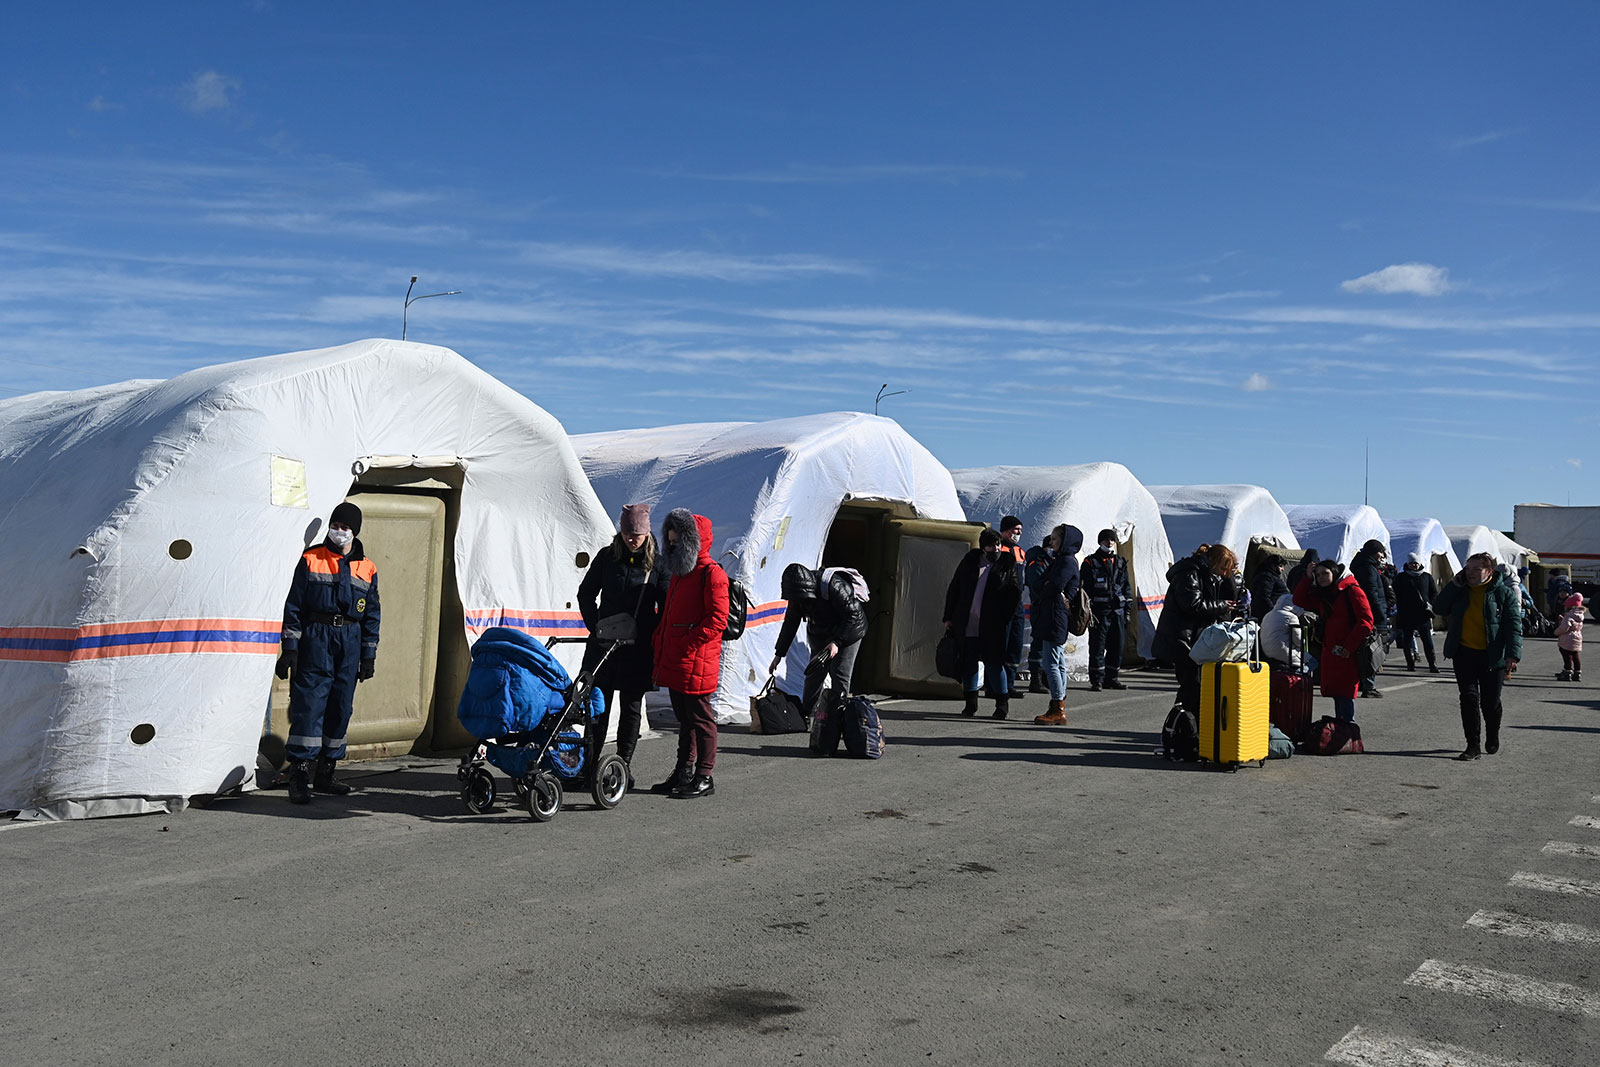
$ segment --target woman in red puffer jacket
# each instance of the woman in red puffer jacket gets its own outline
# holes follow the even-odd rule
[[[1353,721],[1360,676],[1356,655],[1375,630],[1375,620],[1368,600],[1356,578],[1346,573],[1343,565],[1331,560],[1319,560],[1299,582],[1293,596],[1293,603],[1317,615],[1323,623],[1322,655],[1320,670],[1322,693],[1334,700],[1336,718]]]
[[[671,578],[654,638],[655,684],[668,689],[671,704],[680,726],[677,764],[672,775],[654,789],[680,799],[696,798],[714,793],[712,774],[717,751],[718,731],[711,699],[718,686],[722,634],[729,618],[729,582],[725,571],[711,559],[713,532],[710,520],[682,508],[671,511],[662,524],[666,569]]]

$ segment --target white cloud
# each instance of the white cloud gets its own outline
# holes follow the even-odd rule
[[[825,274],[865,276],[869,271],[859,265],[808,255],[741,256],[689,250],[648,251],[608,246],[529,243],[522,248],[522,258],[528,262],[581,272],[656,277],[696,278],[738,282],[766,281],[782,278]]]
[[[664,173],[663,176],[688,178],[707,181],[776,184],[851,184],[880,181],[929,181],[955,183],[965,179],[996,179],[1019,180],[1026,175],[1014,169],[967,165],[892,165],[827,166],[796,165],[782,170],[750,171],[730,173]]]
[[[1578,458],[1568,458],[1565,463],[1580,470],[1582,466],[1582,460]]]
[[[232,95],[242,89],[242,83],[239,79],[211,70],[198,72],[183,88],[185,96],[184,105],[190,111],[198,114],[230,107],[233,102]]]
[[[1252,392],[1268,390],[1272,388],[1272,382],[1264,375],[1258,372],[1250,375],[1245,381],[1243,385],[1244,390]]]
[[[1447,142],[1449,148],[1454,151],[1459,151],[1495,142],[1517,134],[1521,131],[1514,129],[1507,129],[1488,132],[1483,134],[1458,137],[1451,139]]]
[[[90,110],[97,113],[103,113],[116,110],[122,110],[123,106],[119,103],[108,101],[101,95],[96,95],[87,103],[86,107]]]
[[[1389,266],[1377,271],[1341,283],[1341,289],[1350,293],[1411,294],[1426,296],[1441,296],[1450,288],[1447,269],[1423,263],[1414,262]]]

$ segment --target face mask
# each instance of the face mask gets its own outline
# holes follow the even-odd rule
[[[1114,543],[1101,542],[1099,546],[1100,550],[1108,554],[1114,553],[1116,547]]]
[[[1478,579],[1473,582],[1474,585],[1482,585],[1487,584],[1492,576],[1492,572],[1486,572]]]
[[[354,538],[353,532],[348,530],[330,529],[327,534],[326,540],[331,544],[342,550],[348,547],[352,542]]]
[[[996,549],[986,549],[984,552],[984,557],[989,563],[993,563],[999,559],[999,551]]]

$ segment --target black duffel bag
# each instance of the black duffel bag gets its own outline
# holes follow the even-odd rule
[[[759,694],[751,701],[751,733],[776,734],[806,732],[808,728],[800,702],[794,697],[777,688],[774,679],[769,679]]]

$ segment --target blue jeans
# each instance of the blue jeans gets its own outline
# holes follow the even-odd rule
[[[964,693],[975,694],[980,687],[980,663],[984,688],[991,697],[1000,698],[1009,695],[1010,679],[1004,660],[980,661],[980,646],[978,638],[964,637],[961,643],[961,660]]]
[[[1345,721],[1355,721],[1355,698],[1349,697],[1333,697],[1336,718]]]
[[[1042,649],[1041,669],[1052,700],[1064,700],[1067,692],[1068,678],[1065,646],[1045,643]]]

